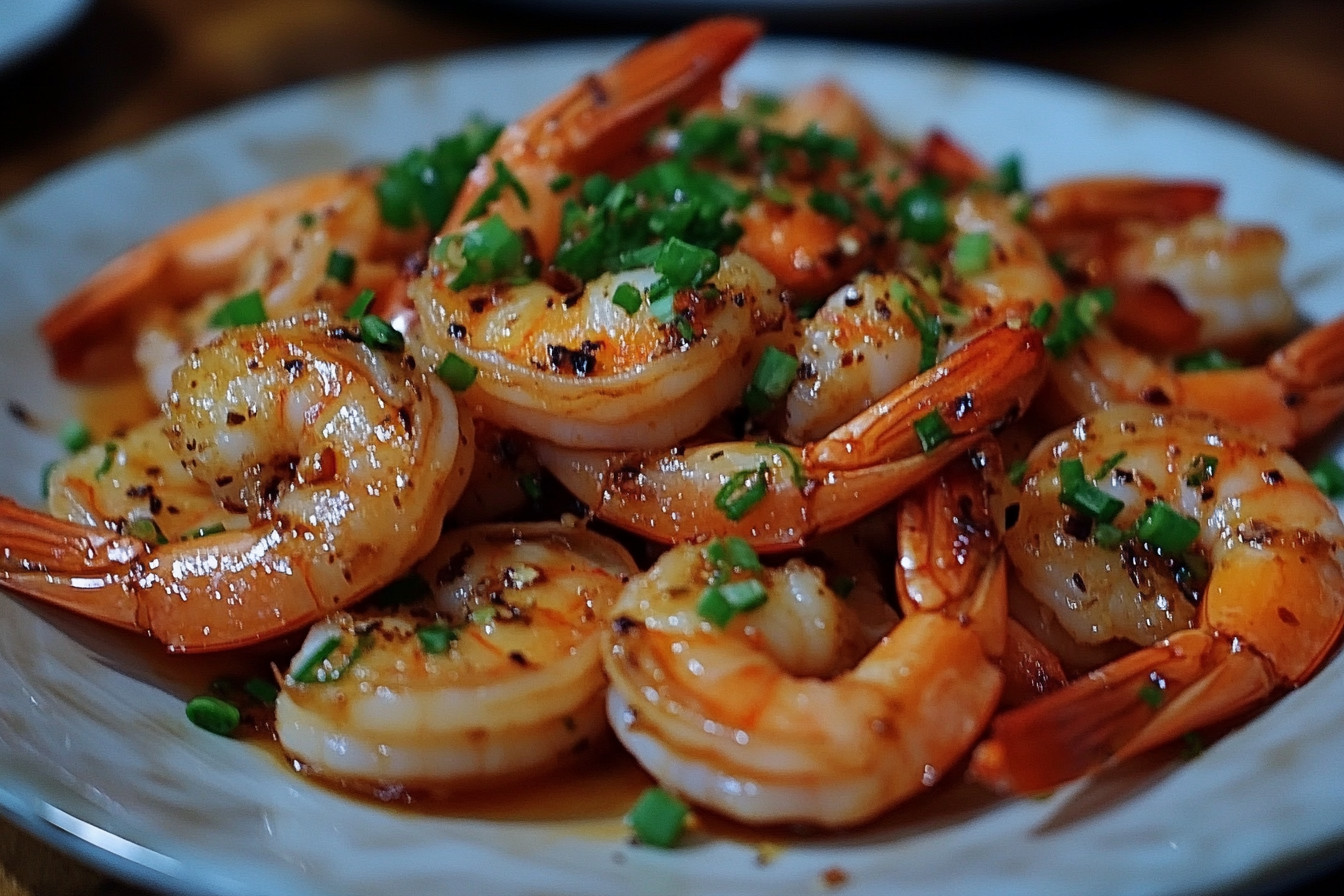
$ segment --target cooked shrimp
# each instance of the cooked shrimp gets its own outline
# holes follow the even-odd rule
[[[179,540],[220,528],[237,530],[252,525],[245,512],[222,505],[208,486],[194,478],[182,464],[164,430],[164,419],[157,417],[132,427],[124,434],[91,446],[54,465],[47,475],[48,509],[53,516],[91,527],[105,528],[113,532],[138,535],[148,541]]]
[[[601,624],[627,578],[638,571],[632,557],[615,541],[563,522],[469,527],[449,532],[412,573],[420,595],[393,610],[377,607],[335,615],[315,625],[289,667],[276,708],[276,729],[283,750],[308,772],[389,800],[489,786],[549,770],[594,754],[610,739],[604,713],[605,680],[600,653]]]
[[[565,178],[581,178],[599,171],[637,149],[652,127],[663,123],[670,112],[693,107],[718,95],[723,74],[760,36],[761,24],[745,18],[723,17],[702,20],[667,37],[642,45],[602,72],[590,74],[506,128],[492,149],[470,174],[445,225],[445,235],[460,234],[488,215],[497,215],[512,229],[529,233],[531,245],[541,259],[550,261],[559,245],[563,201],[576,194],[579,183],[558,187]]]
[[[1287,448],[1323,431],[1344,413],[1344,318],[1339,318],[1307,331],[1273,353],[1263,364],[1245,367],[1229,366],[1183,369],[1169,356],[1153,356],[1123,342],[1101,327],[1089,335],[1050,367],[1049,388],[1060,403],[1055,409],[1073,415],[1118,404],[1141,403],[1157,408],[1202,410]]]
[[[752,258],[736,252],[720,260],[714,257],[715,272],[699,285],[677,291],[668,320],[660,320],[641,298],[642,306],[632,314],[613,301],[618,289],[628,288],[638,296],[660,280],[652,267],[601,275],[571,294],[539,280],[519,285],[482,284],[460,290],[446,288],[426,277],[413,286],[426,362],[438,366],[451,357],[475,371],[474,381],[461,397],[475,417],[569,446],[612,448],[665,447],[702,429],[713,417],[737,403],[752,374],[758,349],[757,336],[779,327],[785,312],[771,276]]]
[[[342,313],[358,291],[367,287],[388,295],[400,279],[403,259],[427,243],[425,227],[397,230],[383,223],[374,190],[379,170],[366,168],[310,176],[268,188],[210,209],[164,231],[108,263],[49,312],[40,324],[59,376],[86,380],[125,375],[137,363],[144,369],[150,393],[159,399],[166,393],[171,372],[186,351],[218,329],[209,325],[210,316],[225,302],[258,289],[268,319],[281,319],[321,305]],[[334,250],[356,260],[347,283],[328,275],[328,262]]]
[[[535,445],[539,461],[598,517],[658,542],[673,543],[681,540],[736,535],[763,552],[797,547],[814,535],[860,519],[924,479],[991,429],[1015,418],[1025,409],[1044,375],[1044,353],[1039,332],[1030,327],[1006,324],[988,330],[819,440],[796,447],[765,441],[714,442],[641,453],[583,451],[545,443]],[[940,434],[930,440],[929,426]]]
[[[0,500],[0,534],[6,547],[0,562],[0,580],[19,593],[157,638],[174,651],[219,650],[294,631],[392,581],[430,549],[467,476],[471,456],[470,427],[460,419],[451,393],[442,382],[419,371],[410,358],[365,347],[351,327],[320,317],[226,330],[218,339],[193,351],[177,372],[164,416],[168,441],[191,474],[213,492],[221,508],[248,515],[250,526],[162,544],[62,520]]]
[[[1066,290],[1037,239],[1016,222],[1004,197],[979,188],[950,199],[951,235],[936,252],[911,253],[902,272],[865,273],[832,294],[811,318],[800,323],[793,350],[800,368],[785,400],[783,436],[786,441],[799,442],[819,438],[910,379],[926,367],[989,328],[1007,321],[1026,322],[1038,306],[1059,304]],[[985,238],[984,254],[976,264],[958,267],[953,257],[958,238],[967,234]]]
[[[1048,788],[1261,704],[1276,690],[1302,684],[1325,659],[1344,630],[1344,527],[1337,509],[1290,455],[1223,423],[1187,412],[1124,406],[1099,412],[1044,440],[1031,455],[1005,539],[1017,576],[1071,636],[1082,642],[1125,641],[1139,648],[1055,693],[998,717],[991,739],[975,751],[974,774],[991,785],[1020,792]]]
[[[910,602],[911,611],[875,644],[858,636],[861,623],[815,569],[795,558],[778,567],[764,567],[738,548],[719,540],[674,547],[626,588],[613,611],[605,666],[612,681],[608,714],[619,739],[660,783],[695,803],[748,823],[797,823],[833,828],[857,825],[937,783],[968,750],[996,707],[1004,678],[998,664],[1006,615],[1003,562],[995,559],[940,599]],[[747,596],[727,619],[715,613],[716,596],[729,591]],[[930,553],[914,548],[906,557],[922,564],[954,547],[942,545]],[[940,493],[910,512],[918,517],[942,497]],[[957,515],[958,508],[941,506],[934,512]]]

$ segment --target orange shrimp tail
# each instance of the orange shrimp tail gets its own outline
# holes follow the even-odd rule
[[[812,469],[851,470],[922,452],[918,424],[936,413],[949,430],[948,438],[977,434],[1020,418],[1046,375],[1045,353],[1040,332],[1034,328],[1004,323],[984,332],[937,364],[868,407],[865,411],[806,450],[806,462]]]
[[[236,278],[239,261],[271,218],[318,207],[352,185],[373,179],[378,172],[373,168],[317,174],[269,187],[215,207],[171,227],[109,262],[63,299],[43,317],[38,328],[51,356],[56,374],[66,380],[89,381],[124,375],[133,370],[134,338],[147,312],[159,309],[170,311],[192,304],[211,291],[228,287]]]
[[[0,585],[32,598],[90,618],[138,632],[147,630],[139,619],[136,598],[122,583],[128,569],[149,551],[144,541],[62,520],[22,506],[7,498],[0,497]]]
[[[646,43],[626,55],[604,72],[590,74],[507,129],[496,143],[496,153],[484,156],[465,181],[443,231],[450,232],[461,227],[467,214],[496,177],[496,160],[515,170],[532,191],[546,194],[532,201],[545,201],[552,191],[547,182],[530,183],[529,169],[542,165],[554,168],[549,174],[594,172],[636,147],[650,129],[663,122],[671,109],[694,107],[720,91],[723,73],[759,38],[763,25],[754,19],[722,17],[703,20],[665,38]],[[539,253],[549,259],[558,244],[558,216],[522,207],[510,193],[491,206],[513,226],[530,228]]]
[[[1143,648],[1085,676],[1065,688],[998,715],[992,723],[991,736],[974,750],[969,771],[970,777],[998,791],[1023,794],[1049,790],[1104,767],[1142,753],[1247,710],[1270,694],[1275,683],[1265,660],[1247,651],[1232,653],[1227,642],[1199,630],[1187,630],[1149,648]]]

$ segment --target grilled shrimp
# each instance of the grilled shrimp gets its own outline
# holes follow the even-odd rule
[[[1009,493],[1005,542],[1017,577],[1068,637],[1085,644],[1120,642],[1134,650],[1063,689],[998,717],[990,740],[976,750],[974,773],[994,786],[1020,791],[1047,788],[1254,707],[1282,688],[1302,684],[1324,660],[1344,630],[1344,527],[1337,509],[1295,460],[1280,449],[1215,419],[1188,412],[1122,405],[1084,418],[1043,440],[1029,457],[1021,490]]]
[[[276,708],[276,729],[283,749],[308,772],[389,800],[484,787],[542,772],[596,754],[609,739],[604,710],[605,683],[599,648],[602,621],[628,577],[638,571],[634,561],[620,544],[583,528],[559,523],[474,525],[449,532],[397,587],[405,602],[391,609],[375,605],[359,611],[338,613],[314,626],[289,667]]]
[[[217,650],[252,643],[302,628],[393,580],[431,548],[470,471],[471,435],[447,387],[401,354],[368,348],[349,325],[318,316],[224,331],[217,339],[193,351],[176,371],[162,424],[171,453],[160,466],[181,463],[228,517],[226,528],[181,541],[116,531],[125,520],[68,522],[0,499],[0,538],[7,547],[0,561],[0,580],[15,591],[90,617],[153,636],[175,651]]]
[[[836,829],[861,823],[937,783],[968,750],[996,707],[1004,680],[999,664],[1006,618],[1004,563],[996,554],[936,596],[928,589],[906,602],[907,614],[875,642],[863,636],[863,622],[816,568],[795,557],[777,567],[763,565],[743,542],[732,538],[675,546],[623,590],[606,636],[610,718],[617,735],[639,762],[663,785],[695,803],[748,823],[795,823]],[[938,572],[923,567],[959,552],[957,545],[923,541],[904,553],[908,577],[939,578]],[[924,513],[960,517],[962,509],[944,501],[960,489],[918,489],[905,523],[922,520]],[[956,524],[938,532],[958,534]]]

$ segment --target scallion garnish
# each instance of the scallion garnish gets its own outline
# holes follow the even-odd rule
[[[891,298],[899,301],[904,312],[914,325],[920,338],[921,350],[918,371],[923,372],[929,370],[937,363],[943,332],[940,317],[935,313],[931,313],[916,299],[914,294],[902,284],[894,281],[889,290]]]
[[[449,353],[435,368],[436,375],[454,391],[459,392],[464,391],[472,385],[478,373],[478,368],[466,360],[454,353]]]
[[[365,313],[359,320],[359,328],[360,338],[363,343],[373,349],[397,352],[403,351],[405,347],[405,337],[389,323],[377,315]]]
[[[768,491],[767,472],[767,465],[763,460],[756,468],[739,471],[729,476],[715,496],[715,505],[730,521],[738,521],[766,497]]]
[[[269,679],[254,676],[247,679],[243,684],[243,690],[256,701],[264,705],[274,705],[279,693],[279,689],[275,682]]]
[[[241,724],[241,712],[236,706],[220,698],[208,695],[200,695],[189,700],[185,709],[188,719],[197,726],[212,733],[223,736],[231,734]]]
[[[940,193],[930,185],[925,183],[907,189],[896,199],[895,211],[900,223],[901,236],[919,243],[928,244],[935,243],[942,239],[950,225],[945,201]]]
[[[796,357],[773,346],[768,346],[763,352],[743,397],[743,406],[753,415],[763,414],[788,392],[794,380],[799,364]]]
[[[1201,352],[1176,358],[1175,368],[1180,372],[1198,372],[1240,369],[1242,365],[1239,361],[1226,355],[1216,348],[1210,348]]]
[[[420,644],[427,654],[441,654],[446,652],[451,644],[458,636],[456,630],[440,622],[418,626],[416,634]]]
[[[507,224],[498,214],[488,217],[477,226],[463,233],[445,237],[433,251],[438,261],[451,254],[450,246],[455,246],[460,253],[462,266],[449,284],[450,289],[459,290],[472,285],[527,278],[527,255],[522,237]]]
[[[326,267],[326,276],[344,285],[350,285],[353,281],[356,262],[354,256],[340,249],[332,249],[329,254]]]
[[[91,433],[87,425],[78,420],[70,420],[62,425],[58,435],[62,444],[68,452],[73,453],[79,452],[90,445],[92,441]]]
[[[954,436],[952,430],[936,409],[914,422],[914,430],[923,452],[928,453]]]
[[[613,303],[630,315],[635,314],[643,304],[642,294],[639,289],[629,283],[621,283],[614,290],[612,296]]]
[[[759,557],[748,541],[738,536],[727,536],[711,540],[704,548],[705,557],[714,566],[715,570],[712,580],[716,583],[724,581],[735,571],[760,572],[763,568]]]
[[[428,149],[414,148],[402,158],[385,168],[381,179],[375,187],[382,219],[392,226],[404,229],[423,223],[432,233],[440,230],[466,177],[483,153],[490,149],[502,129],[501,125],[474,120],[457,134],[441,139]]]
[[[1136,522],[1134,528],[1135,535],[1144,542],[1170,555],[1178,555],[1189,549],[1198,538],[1201,527],[1198,521],[1181,513],[1164,501],[1156,500],[1148,506]]]
[[[253,290],[227,301],[214,312],[209,321],[211,327],[226,328],[264,323],[267,319],[262,293],[258,290]]]
[[[767,601],[767,592],[763,583],[754,578],[708,586],[697,601],[697,614],[719,628],[724,628],[735,615],[755,609]]]
[[[1001,159],[995,168],[993,184],[996,191],[1006,195],[1023,191],[1023,182],[1021,160],[1020,156],[1016,154],[1011,154]]]
[[[125,532],[150,544],[163,545],[168,543],[168,539],[154,519],[143,517],[127,521]]]
[[[367,312],[375,298],[375,291],[366,287],[359,292],[345,313],[345,318],[352,320],[357,320],[363,317]]]
[[[969,232],[960,234],[955,241],[951,253],[951,261],[954,272],[961,276],[970,276],[981,273],[989,267],[993,248],[993,240],[988,232]]]
[[[1073,296],[1066,297],[1060,304],[1058,318],[1053,331],[1045,336],[1044,345],[1055,358],[1062,358],[1079,342],[1097,329],[1103,316],[1114,310],[1115,294],[1110,288],[1100,287],[1087,290]]]
[[[1310,467],[1309,475],[1318,488],[1327,496],[1333,499],[1344,497],[1344,468],[1331,457],[1323,457]]]
[[[641,843],[662,848],[670,848],[676,845],[686,830],[690,814],[689,807],[682,800],[659,787],[650,787],[641,794],[625,819],[636,840]]]
[[[1077,458],[1069,458],[1061,461],[1059,465],[1060,487],[1060,502],[1084,513],[1094,520],[1105,523],[1111,522],[1124,506],[1123,502],[1101,490],[1097,485],[1086,476],[1082,461]]]
[[[462,219],[472,220],[485,213],[491,204],[501,198],[506,188],[514,193],[523,209],[530,209],[530,198],[524,186],[500,159],[495,159],[493,163],[494,176],[490,183],[486,186],[465,213]]]
[[[194,539],[222,533],[226,531],[226,527],[222,522],[209,525],[204,525],[196,528],[187,533],[186,539]]]
[[[104,443],[104,455],[100,464],[94,473],[95,480],[99,480],[110,471],[118,452],[117,443],[110,441]]]
[[[811,208],[818,213],[834,219],[844,224],[852,223],[854,219],[854,211],[848,199],[837,192],[814,189],[808,197],[808,203]]]
[[[1210,481],[1215,474],[1218,463],[1218,458],[1211,455],[1199,454],[1192,459],[1185,476],[1185,484],[1191,487],[1198,487]],[[1344,479],[1341,479],[1341,486],[1344,486]],[[1340,475],[1344,478],[1344,469]]]

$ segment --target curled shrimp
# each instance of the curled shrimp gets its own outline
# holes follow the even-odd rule
[[[730,535],[740,537],[762,552],[798,547],[811,537],[862,518],[921,481],[995,427],[1017,418],[1025,410],[1044,375],[1044,351],[1038,330],[1008,322],[988,330],[822,438],[798,447],[760,440],[703,443],[647,452],[586,451],[540,442],[534,446],[540,462],[599,518],[661,543]],[[938,439],[927,439],[930,424],[942,434]]]
[[[612,683],[608,710],[615,733],[646,770],[662,784],[695,803],[748,823],[796,823],[836,829],[861,823],[937,783],[969,749],[997,705],[1004,677],[998,663],[1006,617],[1003,559],[995,557],[953,589],[908,602],[908,613],[875,643],[860,636],[862,621],[845,601],[837,597],[818,570],[796,557],[777,567],[766,566],[718,541],[675,546],[626,587],[613,611],[605,666]],[[920,490],[905,522],[922,532],[923,514],[961,516],[961,509],[942,500],[960,489]],[[724,620],[704,610],[712,595],[731,588],[756,595],[753,605]],[[908,576],[920,576],[922,564],[941,562],[955,546],[924,541],[905,552]]]
[[[975,750],[974,776],[998,788],[1022,792],[1050,788],[1108,763],[1122,760],[1263,703],[1277,690],[1303,683],[1333,649],[1344,626],[1344,525],[1337,510],[1296,461],[1281,450],[1221,422],[1188,412],[1124,406],[1098,412],[1043,440],[1031,456],[1004,540],[1018,578],[1072,637],[1085,642],[1122,641],[1138,648],[1075,681],[1069,686],[997,717],[990,739]],[[1105,514],[1075,508],[1109,506]]]
[[[120,376],[137,365],[144,373],[150,393],[159,399],[166,393],[171,372],[188,349],[217,332],[209,319],[226,302],[257,289],[268,319],[282,319],[320,306],[342,313],[360,289],[374,289],[386,303],[401,286],[403,259],[425,246],[429,236],[424,227],[398,230],[383,223],[374,189],[380,171],[371,167],[308,176],[264,189],[212,208],[163,231],[109,262],[48,312],[39,327],[60,376],[81,381]],[[348,279],[328,276],[328,264],[334,250],[356,261]]]
[[[677,204],[681,183],[668,184],[659,169],[610,189],[595,203],[585,185],[584,204],[577,203],[578,181],[638,149],[648,130],[679,104],[695,104],[717,93],[723,72],[760,32],[754,21],[716,18],[641,48],[509,126],[469,179],[431,254],[428,268],[412,287],[425,359],[435,367],[447,364],[470,370],[472,381],[462,398],[475,416],[549,440],[588,447],[627,448],[667,445],[693,433],[733,403],[750,377],[758,335],[779,328],[784,312],[773,278],[754,260],[742,253],[720,254],[726,240],[707,236],[693,244],[679,237],[662,239],[660,229],[602,217],[631,193]],[[614,258],[602,235],[625,239],[632,232],[637,238]],[[724,229],[712,216],[682,223],[698,231]],[[597,218],[572,227],[572,218],[592,212]],[[571,187],[554,186],[562,174],[577,182]]]
[[[471,429],[459,416],[450,390],[434,377],[424,375],[407,356],[368,348],[349,325],[320,316],[228,331],[191,353],[176,373],[163,424],[173,452],[162,465],[182,463],[234,519],[244,514],[249,524],[182,541],[151,539],[66,521],[0,499],[0,533],[6,548],[0,560],[0,580],[21,594],[154,637],[174,651],[218,650],[255,642],[298,629],[392,581],[430,549],[469,472]]]
[[[609,739],[604,709],[605,684],[600,653],[601,622],[628,577],[638,571],[634,561],[618,543],[580,527],[558,523],[476,525],[449,532],[412,571],[413,597],[393,609],[375,606],[353,613],[339,613],[314,626],[289,667],[276,708],[276,731],[283,749],[308,772],[389,800],[484,787],[547,771],[597,753]]]

